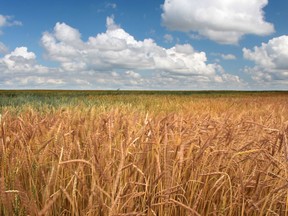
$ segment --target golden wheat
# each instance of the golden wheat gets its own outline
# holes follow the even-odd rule
[[[288,215],[288,145],[287,141],[288,127],[288,101],[286,95],[223,97],[211,98],[207,97],[138,95],[138,105],[133,106],[123,103],[115,105],[89,106],[81,104],[76,107],[69,106],[38,111],[34,108],[28,106],[19,112],[14,112],[8,109],[2,111],[0,121],[0,171],[0,215]],[[113,95],[109,100],[116,100]]]

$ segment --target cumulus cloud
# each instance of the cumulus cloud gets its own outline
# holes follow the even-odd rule
[[[261,83],[265,82],[273,84],[274,83],[279,83],[288,84],[288,35],[282,35],[284,36],[277,37],[270,40],[266,43],[262,43],[259,47],[255,46],[252,50],[245,48],[243,48],[243,55],[245,59],[255,62],[255,67],[246,67],[245,71],[251,74],[253,79]]]
[[[81,35],[77,29],[72,28],[64,23],[56,23],[55,28],[54,26],[55,34],[55,39],[59,40],[57,41],[63,41],[61,42],[68,44],[75,43],[78,45],[80,42],[81,44]]]
[[[241,86],[243,83],[238,76],[227,74],[219,64],[213,63],[209,63],[205,52],[197,51],[189,44],[177,44],[168,49],[157,45],[155,41],[151,39],[137,40],[118,25],[115,22],[113,17],[107,17],[106,23],[107,31],[90,37],[85,42],[81,37],[81,32],[65,23],[57,22],[52,32],[44,32],[41,39],[41,44],[44,49],[45,58],[58,64],[56,68],[46,67],[38,63],[36,54],[28,50],[28,47],[18,47],[10,53],[4,53],[4,55],[0,60],[0,69],[3,73],[1,75],[0,87],[5,88],[26,88],[30,86],[34,88],[68,88],[91,89],[175,89],[208,89],[223,88],[223,83],[226,90],[229,86],[234,87]]]
[[[0,67],[4,73],[18,72],[22,73],[29,72],[35,72],[39,73],[48,71],[48,68],[45,67],[36,63],[36,56],[33,52],[29,52],[27,48],[28,47],[17,47],[15,50],[10,53],[6,54],[3,58],[0,58]]]
[[[165,26],[172,30],[175,30],[187,32],[196,32],[200,35],[204,36],[219,43],[228,44],[237,44],[243,35],[248,34],[260,35],[261,36],[271,34],[274,30],[273,24],[266,22],[264,16],[263,8],[268,4],[268,0],[242,0],[244,1],[232,0],[227,1],[219,0],[204,0],[200,1],[196,0],[165,0],[163,7],[162,19]]]
[[[208,80],[213,80],[213,76],[222,76],[219,71],[219,64],[207,64],[207,58],[205,53],[194,50],[192,46],[188,44],[180,45],[176,45],[168,49],[159,46],[151,39],[145,39],[140,42],[115,23],[113,17],[107,17],[106,23],[107,31],[94,36],[89,37],[87,41],[82,40],[79,31],[64,23],[57,23],[54,28],[54,32],[44,32],[41,41],[46,53],[48,59],[59,62],[62,70],[71,72],[82,71],[88,71],[92,72],[120,70],[124,71],[133,77],[138,77],[139,71],[155,71],[159,73],[164,72],[178,75],[193,76],[206,76]]]
[[[28,47],[16,47],[12,52],[8,53],[1,58],[0,59],[0,72],[1,70],[0,79],[0,88],[11,88],[15,89],[32,88],[53,88],[53,86],[63,86],[65,83],[63,78],[59,78],[57,74],[59,74],[59,70],[54,68],[49,68],[39,64],[37,62],[35,53],[28,51]]]

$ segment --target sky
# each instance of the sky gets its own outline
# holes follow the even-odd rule
[[[48,1],[34,0],[0,0],[0,89],[70,89],[105,90],[109,89],[146,90],[288,90],[288,0],[136,0],[52,0]]]

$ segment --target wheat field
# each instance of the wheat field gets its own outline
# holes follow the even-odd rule
[[[153,94],[93,95],[67,99],[59,99],[58,105],[26,102],[21,105],[1,105],[0,145],[0,215],[121,215],[202,215],[206,216],[233,215],[288,215],[288,94],[280,93],[258,93],[260,94],[179,95],[167,94],[161,95]]]

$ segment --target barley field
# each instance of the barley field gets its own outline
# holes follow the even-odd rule
[[[99,215],[118,216],[131,215],[168,216],[188,215],[219,216],[288,215],[288,92],[140,92],[125,92],[119,91],[109,92],[29,91],[25,92],[3,91],[0,96],[0,215]]]

